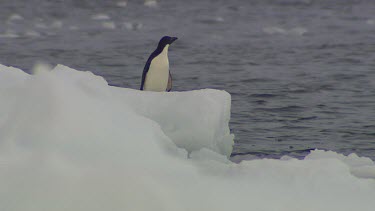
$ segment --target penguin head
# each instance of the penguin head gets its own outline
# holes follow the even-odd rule
[[[158,48],[162,48],[163,49],[166,45],[170,45],[171,44],[176,40],[179,38],[176,37],[164,36],[164,38],[163,36],[159,42],[158,47]]]

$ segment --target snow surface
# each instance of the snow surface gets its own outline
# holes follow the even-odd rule
[[[347,156],[319,150],[312,151],[303,161],[284,156],[281,160],[267,159],[255,159],[237,164],[228,160],[233,144],[233,136],[229,131],[228,124],[230,116],[230,95],[224,91],[212,90],[201,90],[185,92],[155,93],[108,86],[104,79],[89,72],[82,72],[59,65],[51,71],[34,71],[36,75],[29,75],[18,69],[0,65],[0,210],[23,211],[47,211],[158,210],[162,211],[213,210],[253,210],[276,211],[350,210],[373,211],[375,206],[375,168],[373,160],[352,155]]]

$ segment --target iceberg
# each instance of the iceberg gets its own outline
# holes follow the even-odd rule
[[[347,156],[328,151],[314,150],[303,160],[287,157],[280,159],[257,159],[233,163],[228,158],[232,151],[234,137],[229,128],[231,98],[228,92],[210,89],[182,92],[156,93],[109,86],[104,79],[89,72],[78,71],[60,64],[50,71],[34,71],[35,75],[30,75],[17,68],[0,65],[0,210],[25,211],[47,210],[51,211],[154,210],[166,211],[205,210],[275,210],[283,211],[318,210],[351,210],[372,211],[375,206],[375,166],[373,160],[352,154]]]

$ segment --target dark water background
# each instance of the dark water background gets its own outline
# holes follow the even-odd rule
[[[104,1],[82,0],[28,0],[0,0],[0,63],[30,70],[37,60],[55,64],[60,63],[79,70],[88,70],[102,76],[112,85],[138,89],[143,66],[149,55],[155,48],[160,37],[164,35],[176,36],[180,39],[171,46],[169,56],[175,91],[209,88],[224,89],[232,95],[232,117],[230,125],[232,132],[236,135],[233,156],[250,154],[260,157],[278,157],[285,155],[301,157],[314,148],[326,149],[347,154],[352,152],[375,159],[375,1],[371,0],[216,0],[183,1],[179,0],[161,0],[155,4],[142,1],[128,1],[126,7],[124,2],[111,0]]]

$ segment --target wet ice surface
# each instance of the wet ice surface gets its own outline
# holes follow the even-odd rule
[[[375,29],[374,20],[375,2],[371,1],[300,1],[296,0],[262,1],[195,1],[156,1],[138,2],[108,1],[99,2],[67,1],[56,3],[35,0],[32,4],[25,4],[21,1],[2,1],[0,9],[0,43],[0,63],[30,69],[37,60],[55,64],[60,63],[81,70],[89,70],[104,77],[111,85],[138,89],[140,82],[141,72],[148,56],[154,49],[161,36],[167,34],[179,37],[170,49],[170,60],[174,83],[174,90],[179,91],[206,88],[224,89],[232,95],[232,117],[230,126],[236,137],[233,155],[251,154],[260,157],[280,157],[284,155],[303,157],[312,148],[329,149],[347,154],[353,152],[363,156],[375,157]]]

